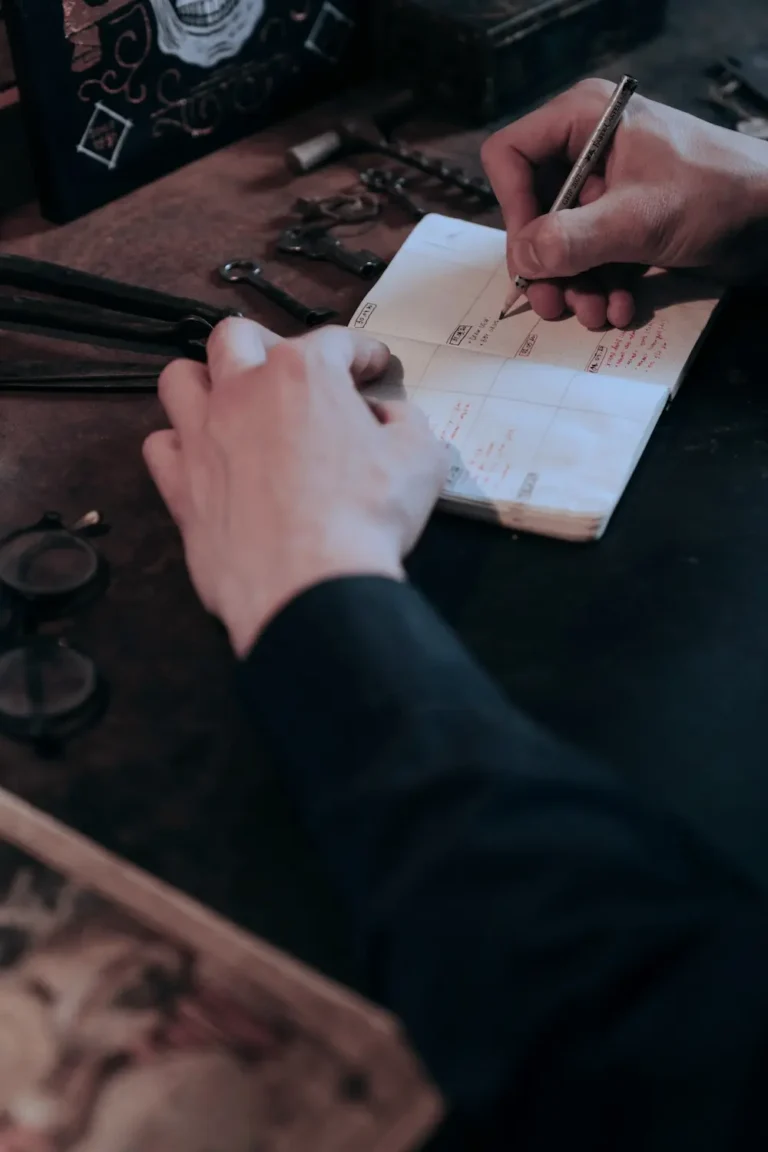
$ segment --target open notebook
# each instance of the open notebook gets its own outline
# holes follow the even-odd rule
[[[453,456],[443,504],[461,513],[493,519],[507,526],[572,540],[599,539],[668,400],[674,395],[694,351],[719,302],[719,289],[695,279],[662,272],[651,273],[642,281],[636,330],[589,332],[572,317],[555,322],[540,321],[523,300],[506,320],[498,320],[509,287],[503,231],[431,214],[416,227],[388,269],[352,318],[351,326],[382,338],[396,357],[382,390],[403,387],[425,412]]]

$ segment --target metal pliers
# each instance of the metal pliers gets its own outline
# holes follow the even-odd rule
[[[32,292],[35,296],[21,296],[0,291],[0,327],[32,329],[59,338],[86,338],[80,342],[105,343],[115,342],[146,352],[157,352],[205,361],[206,342],[213,328],[223,319],[239,313],[200,302],[126,284],[63,266],[12,255],[0,255],[0,287]]]

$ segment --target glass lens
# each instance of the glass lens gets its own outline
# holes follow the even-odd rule
[[[33,644],[0,654],[0,712],[10,720],[21,722],[34,719],[54,720],[68,715],[85,705],[96,692],[97,678],[95,667],[91,660],[75,650],[53,644]]]
[[[95,577],[98,567],[98,556],[89,544],[66,531],[40,530],[21,534],[0,546],[0,581],[19,593],[28,596],[53,596],[70,594],[85,586]]]

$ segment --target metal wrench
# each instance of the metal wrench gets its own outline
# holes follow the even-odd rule
[[[219,276],[228,283],[246,283],[255,288],[268,299],[282,308],[297,320],[309,327],[314,327],[328,322],[337,317],[338,313],[334,309],[309,307],[267,279],[257,263],[248,259],[235,259],[219,268]]]

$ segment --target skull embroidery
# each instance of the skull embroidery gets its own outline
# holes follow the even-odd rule
[[[180,58],[183,62],[205,68],[209,68],[236,55],[254,31],[264,13],[265,0],[150,0],[156,19],[158,34],[158,46],[163,53]]]

